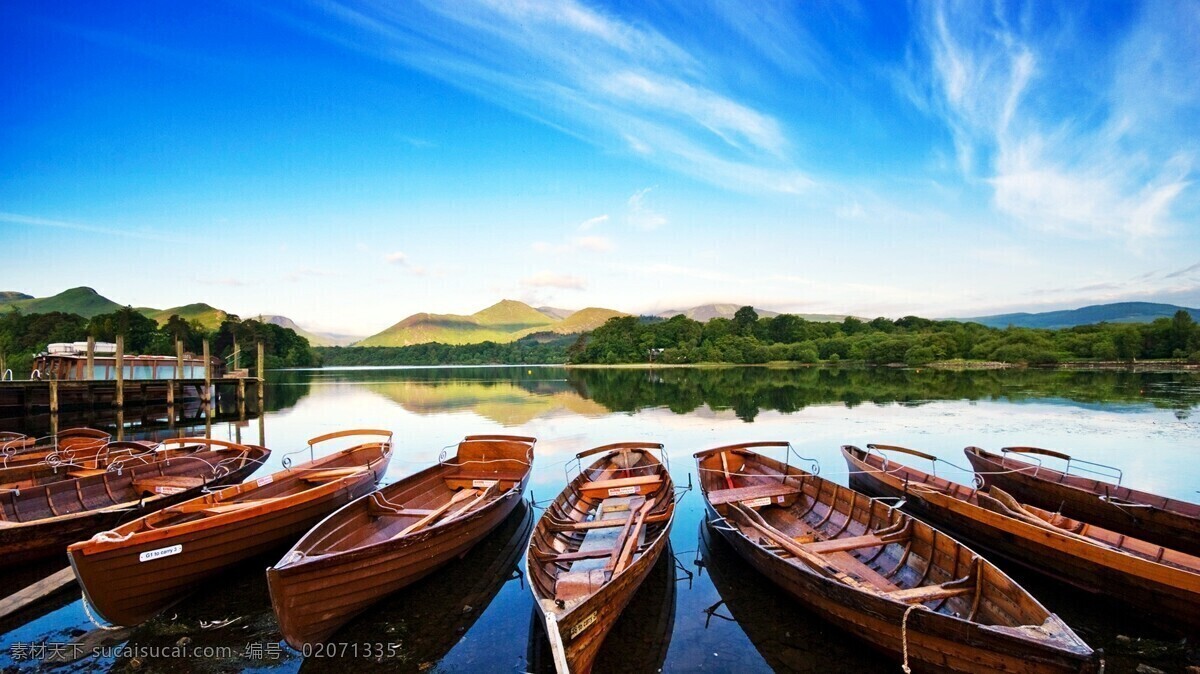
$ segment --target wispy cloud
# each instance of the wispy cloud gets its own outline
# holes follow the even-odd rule
[[[588,231],[597,226],[601,225],[609,220],[609,215],[603,214],[583,221],[578,227],[578,231]]]
[[[1079,38],[1075,23],[1088,17],[1044,16],[1030,21],[1031,12],[1052,13],[1050,7],[975,3],[917,5],[921,18],[915,49],[928,57],[928,64],[918,60],[917,77],[928,76],[928,107],[943,117],[952,134],[962,173],[992,187],[995,208],[1031,226],[1072,236],[1121,238],[1135,240],[1164,233],[1170,224],[1172,207],[1189,184],[1197,141],[1177,128],[1157,129],[1139,101],[1174,99],[1176,107],[1197,112],[1200,92],[1193,84],[1200,73],[1200,60],[1169,59],[1160,44],[1172,45],[1194,55],[1194,33],[1200,25],[1200,9],[1194,6],[1161,9],[1146,5],[1141,27],[1133,31],[1116,57],[1082,73],[1080,60],[1067,57]],[[1095,78],[1104,90],[1099,97],[1081,95],[1063,103],[1071,94],[1091,87]],[[1127,81],[1130,70],[1143,74],[1137,83]],[[1171,143],[1153,137],[1159,134],[1170,134]]]
[[[521,285],[528,288],[551,288],[569,290],[584,290],[587,284],[582,278],[575,276],[550,272],[541,272],[521,280]]]
[[[99,226],[76,222],[72,222],[6,212],[0,212],[0,222],[29,226],[71,230],[83,232],[164,242],[173,242],[178,243],[182,240],[148,230],[128,229]]]
[[[326,278],[334,275],[333,272],[323,269],[308,267],[302,267],[294,270],[285,275],[284,279],[288,282],[296,282],[307,279],[314,278]]]
[[[626,219],[628,223],[640,229],[647,230],[656,229],[667,223],[667,218],[650,207],[647,202],[647,198],[653,188],[648,187],[639,190],[629,197],[627,201],[627,212]]]
[[[727,188],[749,191],[797,191],[812,183],[796,166],[783,123],[730,84],[737,81],[707,67],[714,59],[713,47],[702,42],[683,47],[648,25],[571,0],[551,3],[493,0],[394,3],[314,1],[315,17],[299,10],[282,16],[289,23],[338,44],[417,69],[607,149],[626,149],[652,162]],[[704,18],[717,22],[729,20],[729,14],[714,11]],[[342,25],[331,28],[330,17]]]
[[[542,241],[534,242],[530,247],[536,252],[561,254],[581,251],[597,253],[612,252],[615,248],[615,244],[607,237],[594,235],[574,237],[563,243],[553,243]]]
[[[408,255],[401,251],[395,251],[385,255],[384,258],[387,263],[403,266],[407,266],[409,263]]]

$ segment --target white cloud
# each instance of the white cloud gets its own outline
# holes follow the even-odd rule
[[[384,259],[389,263],[404,266],[408,265],[408,257],[404,252],[396,251],[385,255]]]
[[[1080,62],[1066,56],[1076,46],[1071,17],[1044,19],[1034,23],[1006,14],[1013,6],[966,3],[954,5],[917,5],[925,14],[919,39],[928,48],[931,101],[930,108],[942,115],[951,132],[963,175],[991,187],[995,209],[1032,227],[1070,236],[1115,238],[1132,241],[1163,234],[1171,227],[1171,208],[1190,183],[1192,159],[1199,148],[1192,133],[1180,133],[1178,126],[1148,123],[1163,109],[1200,111],[1200,91],[1193,84],[1200,75],[1200,60],[1186,33],[1200,29],[1200,12],[1193,7],[1168,21],[1152,6],[1111,62],[1099,58],[1094,72],[1075,72]],[[1079,88],[1093,88],[1099,79],[1100,97],[1072,97]],[[1180,48],[1168,56],[1161,51],[1161,43]],[[1138,83],[1128,82],[1129,71],[1143,73]],[[1162,67],[1146,69],[1147,60]]]
[[[609,220],[609,215],[603,214],[584,221],[578,226],[578,231],[588,231],[597,226],[601,225]]]
[[[553,272],[541,272],[521,280],[521,285],[530,288],[551,288],[571,290],[584,290],[586,287],[586,282],[580,277],[569,275],[552,273]]]
[[[563,243],[557,244],[544,241],[537,241],[530,245],[535,252],[544,253],[564,254],[581,251],[597,253],[604,253],[613,251],[616,247],[609,238],[595,235],[575,237]]]
[[[651,209],[646,203],[648,194],[653,190],[652,186],[639,190],[629,197],[627,201],[627,212],[626,219],[628,223],[640,229],[647,230],[657,229],[668,222],[666,217]]]

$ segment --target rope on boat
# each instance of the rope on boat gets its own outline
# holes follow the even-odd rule
[[[902,669],[905,674],[911,674],[911,669],[909,665],[909,660],[907,630],[907,624],[910,614],[915,610],[930,610],[922,604],[912,604],[904,612],[901,625],[902,629],[902,652],[903,656]]]
[[[105,631],[119,631],[125,628],[118,626],[112,626],[101,624],[93,615],[89,606],[89,602],[85,594],[81,589],[81,599],[84,610],[87,617],[92,624],[98,628]]]
[[[91,540],[99,543],[108,542],[124,542],[133,536],[132,532],[123,536],[115,531],[110,530],[100,532],[94,535]]]

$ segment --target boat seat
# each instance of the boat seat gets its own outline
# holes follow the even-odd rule
[[[324,483],[367,472],[369,469],[364,466],[358,466],[354,467],[321,470],[305,473],[302,478],[305,482],[314,483]]]
[[[485,488],[490,486],[494,483],[501,487],[506,486],[502,483],[519,483],[527,474],[523,471],[515,471],[511,470],[501,471],[467,470],[459,470],[444,476],[444,480],[447,486],[452,489],[475,488]]]
[[[614,552],[623,547],[630,531],[629,525],[633,520],[639,508],[646,502],[641,496],[609,497],[599,504],[595,521],[618,521],[618,526],[587,530],[583,540],[574,554],[578,559],[572,562],[571,570],[558,574],[555,585],[555,598],[565,602],[585,597],[593,593],[611,578],[612,571],[606,567]],[[639,534],[639,538],[644,538],[644,529]],[[639,540],[639,546],[644,542]]]
[[[878,536],[874,534],[868,534],[859,536],[819,541],[803,544],[804,549],[810,552],[821,554],[855,550],[863,548],[875,547],[887,544]]]
[[[726,489],[714,490],[709,492],[708,497],[710,502],[713,506],[737,502],[756,501],[760,499],[768,499],[759,503],[744,503],[749,506],[766,505],[771,502],[784,503],[789,496],[797,496],[802,491],[796,487],[781,483],[773,483]]]
[[[100,469],[83,469],[71,470],[66,474],[71,478],[77,478],[88,477],[101,474],[108,472],[104,469]]]
[[[169,495],[174,494],[205,485],[204,478],[183,476],[155,476],[149,477],[134,478],[132,485],[134,490],[140,494],[156,494]]]
[[[218,515],[245,509],[276,500],[278,498],[271,498],[243,501],[216,505],[198,509],[198,512],[208,515]]]
[[[974,586],[965,586],[947,587],[950,583],[940,585],[930,585],[892,591],[887,593],[887,597],[911,604],[916,604],[945,599],[969,593],[975,590]]]
[[[637,495],[644,496],[656,491],[663,481],[660,474],[640,476],[585,482],[580,485],[579,490],[585,496],[605,498]]]

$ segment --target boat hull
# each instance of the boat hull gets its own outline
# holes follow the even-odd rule
[[[986,486],[997,486],[1021,502],[1062,514],[1066,516],[1189,554],[1200,556],[1200,517],[1192,517],[1156,507],[1145,506],[1121,507],[1099,498],[1111,492],[1115,497],[1121,488],[1095,480],[1096,490],[1089,490],[1040,478],[1027,472],[1013,471],[1014,465],[1029,466],[1031,470],[1038,466],[1008,459],[1005,466],[993,455],[966,450],[967,458]]]
[[[885,600],[859,592],[847,586],[818,577],[789,563],[756,545],[743,535],[713,526],[743,560],[794,598],[831,623],[856,635],[897,661],[903,658],[907,641],[908,663],[914,672],[1018,672],[1024,674],[1040,674],[1096,671],[1090,655],[1073,657],[1062,652],[1039,647],[1036,643],[1002,634],[963,620],[922,610],[914,610],[908,615],[907,630],[902,629],[905,609]],[[718,513],[706,504],[710,518],[718,518]]]
[[[154,616],[198,589],[205,580],[238,563],[286,546],[304,533],[331,511],[373,490],[374,476],[368,472],[362,478],[321,496],[287,508],[268,510],[262,514],[246,513],[247,517],[212,527],[188,530],[177,535],[90,554],[72,550],[71,561],[89,602],[101,618],[116,625],[136,625]]]
[[[304,645],[326,642],[345,623],[383,598],[421,579],[455,558],[462,556],[489,533],[504,522],[521,500],[528,479],[528,475],[516,491],[467,516],[450,527],[432,527],[423,533],[355,550],[313,558],[294,564],[278,565],[266,570],[272,603],[284,638],[293,648],[302,649]]]
[[[904,499],[905,510],[955,536],[1031,570],[1090,593],[1103,594],[1144,611],[1148,619],[1169,630],[1190,633],[1200,628],[1200,575],[1164,566],[1124,553],[1107,549],[1041,528],[1032,526],[986,509],[963,503],[940,493],[919,493],[863,470],[863,465],[847,457],[853,487],[870,495]]]

